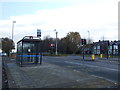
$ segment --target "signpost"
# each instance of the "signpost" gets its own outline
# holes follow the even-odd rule
[[[41,30],[39,29],[37,29],[37,37],[41,37]]]
[[[56,45],[54,44],[50,44],[51,47],[54,47]]]
[[[38,36],[40,40],[41,34],[41,29],[37,29],[37,38]],[[40,57],[39,56],[40,59],[40,64],[42,64],[42,52],[39,53]],[[38,45],[41,49],[41,45],[39,41]],[[38,49],[39,49],[39,48],[38,47]]]

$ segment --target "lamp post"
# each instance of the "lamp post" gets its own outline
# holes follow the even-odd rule
[[[88,45],[90,42],[90,31],[86,31],[88,32]]]
[[[57,50],[57,36],[58,32],[55,30],[57,29],[53,30],[56,32],[56,55],[58,55]]]
[[[14,28],[14,23],[16,23],[16,21],[13,21],[12,26],[12,40],[13,40]]]

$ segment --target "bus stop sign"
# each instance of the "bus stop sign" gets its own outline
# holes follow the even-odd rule
[[[41,30],[39,29],[37,29],[37,37],[41,37]]]

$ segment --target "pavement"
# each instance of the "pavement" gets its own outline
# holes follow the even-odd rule
[[[8,78],[9,88],[108,88],[114,86],[114,83],[110,81],[90,75],[84,72],[74,70],[63,67],[57,66],[59,65],[54,65],[49,63],[43,62],[43,64],[41,65],[33,65],[24,67],[20,67],[13,62],[13,59],[12,62],[7,63],[7,72]]]

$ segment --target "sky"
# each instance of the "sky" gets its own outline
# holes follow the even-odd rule
[[[88,30],[90,33],[90,37],[94,42],[105,39],[103,40],[118,40],[118,4],[119,0],[33,0],[25,0],[18,0],[20,1],[12,0],[0,0],[0,38],[5,37],[12,38],[12,27],[13,21],[17,21],[14,24],[14,39],[15,43],[16,43],[25,36],[37,36],[37,29],[41,29],[42,39],[46,36],[48,35],[51,37],[55,38],[55,34],[54,30],[56,29],[58,33],[58,38],[62,38],[66,36],[68,32],[79,32],[81,37],[81,38],[85,38],[87,39],[89,35]]]

